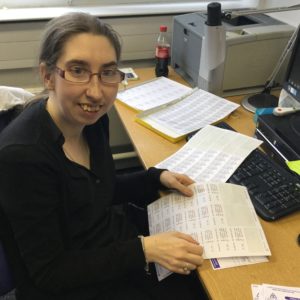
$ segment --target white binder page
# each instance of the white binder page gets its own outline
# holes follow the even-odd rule
[[[134,86],[119,92],[117,96],[117,99],[136,110],[141,111],[152,109],[159,106],[169,103],[182,97],[190,93],[192,90],[191,88],[172,80],[164,77],[160,77],[156,79],[136,86]]]
[[[249,154],[263,142],[260,140],[232,131],[208,125],[196,134],[179,150],[174,154],[160,163],[155,167],[168,169],[172,171],[186,174],[197,182],[206,182],[210,181],[219,182],[226,182],[238,167]]]
[[[204,258],[236,257],[237,256],[259,256],[271,254],[264,233],[249,196],[246,187],[242,186],[225,183],[205,183],[201,184],[195,184],[192,186],[194,193],[194,197],[185,197],[177,193],[172,193],[148,205],[149,230],[151,235],[162,232],[175,231],[183,232],[192,235],[204,248]],[[158,265],[158,274],[166,274],[170,272],[161,270]]]
[[[148,123],[154,128],[175,138],[189,133],[204,127],[207,125],[212,124],[226,117],[233,111],[239,107],[239,105],[210,93],[199,89],[184,99],[174,105],[169,106],[146,116],[141,115],[142,120],[147,123]],[[177,134],[171,136],[169,132],[174,132]]]

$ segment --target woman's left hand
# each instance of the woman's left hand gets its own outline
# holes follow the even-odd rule
[[[161,173],[160,178],[160,182],[166,187],[170,189],[174,189],[186,196],[193,196],[193,191],[187,186],[195,182],[192,179],[186,175],[173,172],[169,171],[166,170]]]

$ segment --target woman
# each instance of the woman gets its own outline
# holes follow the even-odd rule
[[[13,235],[16,248],[19,254],[16,273],[18,277],[17,295],[19,299],[121,299],[180,299],[175,296],[186,295],[185,299],[192,299],[200,295],[200,291],[191,290],[192,276],[185,276],[202,264],[202,247],[190,236],[182,233],[172,232],[143,237],[147,232],[147,215],[131,207],[128,202],[143,207],[156,198],[158,190],[163,187],[177,190],[188,197],[192,193],[188,186],[193,181],[187,176],[153,168],[146,171],[116,177],[108,140],[108,119],[106,114],[113,104],[117,93],[118,85],[125,77],[118,69],[121,47],[116,33],[107,25],[87,14],[73,13],[56,18],[48,23],[42,41],[40,55],[40,71],[48,96],[36,101],[22,112],[2,133],[0,139],[0,194],[1,204]],[[159,284],[153,272],[149,277],[145,272],[144,267],[153,261],[180,275],[172,275]]]

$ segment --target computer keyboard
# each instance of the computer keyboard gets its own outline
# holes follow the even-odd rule
[[[257,214],[265,220],[270,221],[276,220],[294,212],[300,210],[300,176],[293,174],[275,162],[264,153],[258,149],[255,149],[244,161],[233,174],[227,182],[240,185],[246,186],[251,199]],[[215,126],[226,129],[235,130],[225,122],[221,122]]]
[[[258,149],[255,149],[244,161],[229,179],[228,182],[240,185],[246,186],[251,199],[256,211],[259,216],[268,221],[272,221],[292,213],[300,209],[300,176],[294,175],[290,172],[282,167],[270,158],[264,153]],[[222,122],[215,126],[227,129],[234,130],[234,129],[224,122]]]

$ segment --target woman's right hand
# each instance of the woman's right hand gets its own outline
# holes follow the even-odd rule
[[[199,245],[199,243],[189,235],[179,232],[164,232],[156,235],[148,236],[144,238],[144,248],[146,260],[149,262],[154,262],[159,264],[170,271],[175,272],[181,274],[189,274],[191,270],[194,270],[198,267],[203,263],[203,247]]]

